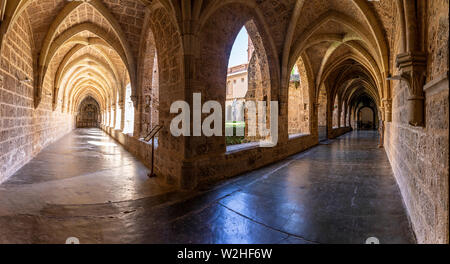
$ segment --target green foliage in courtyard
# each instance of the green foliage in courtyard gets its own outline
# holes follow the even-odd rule
[[[230,136],[226,137],[226,145],[235,145],[239,144],[246,143],[245,138],[244,136]],[[236,132],[237,128],[244,128],[245,130],[245,122],[242,122],[235,121],[231,122],[227,122],[225,123],[225,127],[226,129],[233,128],[233,135],[236,135]]]

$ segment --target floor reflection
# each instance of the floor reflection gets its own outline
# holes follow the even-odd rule
[[[403,205],[401,197],[384,150],[376,148],[377,136],[375,132],[353,132],[277,163],[216,185],[206,187],[196,191],[177,191],[147,177],[148,169],[99,129],[81,129],[74,132],[47,148],[0,187],[0,243],[63,243],[67,237],[78,237],[82,243],[340,243],[363,243],[369,237],[376,237],[383,243],[415,243],[414,238]]]
[[[117,144],[108,142],[94,141],[88,141],[88,143],[96,146],[103,146],[112,147],[110,146],[114,147],[118,145]]]

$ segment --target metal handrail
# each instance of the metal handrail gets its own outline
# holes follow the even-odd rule
[[[148,142],[153,139],[158,132],[163,128],[161,125],[156,125],[156,126],[152,128],[152,129],[149,133],[144,139],[144,141]]]
[[[156,175],[154,172],[154,157],[155,141],[155,137],[158,132],[163,128],[161,125],[156,125],[144,139],[146,142],[150,142],[150,140],[152,141],[152,145],[151,162],[151,172],[147,176],[151,178],[156,177]]]

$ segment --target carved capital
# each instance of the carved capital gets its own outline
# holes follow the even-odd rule
[[[400,78],[407,83],[409,92],[408,103],[408,108],[409,124],[413,126],[424,126],[424,93],[423,88],[425,83],[426,77],[426,68],[427,58],[425,53],[419,52],[409,52],[397,55],[397,66],[401,72]]]
[[[427,58],[425,53],[419,52],[413,53],[409,52],[407,53],[403,53],[398,55],[396,60],[397,66],[401,72],[401,79],[407,82],[411,97],[423,97],[423,87],[425,82],[426,76],[426,70]]]
[[[384,117],[384,119],[383,120],[387,122],[392,122],[392,100],[390,99],[383,99]]]
[[[130,96],[130,98],[133,103],[134,108],[137,108],[138,104],[139,98],[138,96]]]

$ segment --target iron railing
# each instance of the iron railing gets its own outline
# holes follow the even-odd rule
[[[154,157],[155,141],[155,137],[158,132],[163,128],[161,125],[156,125],[144,139],[144,141],[148,142],[152,141],[152,145],[151,162],[151,172],[147,176],[151,178],[156,177],[156,175],[154,172]]]

